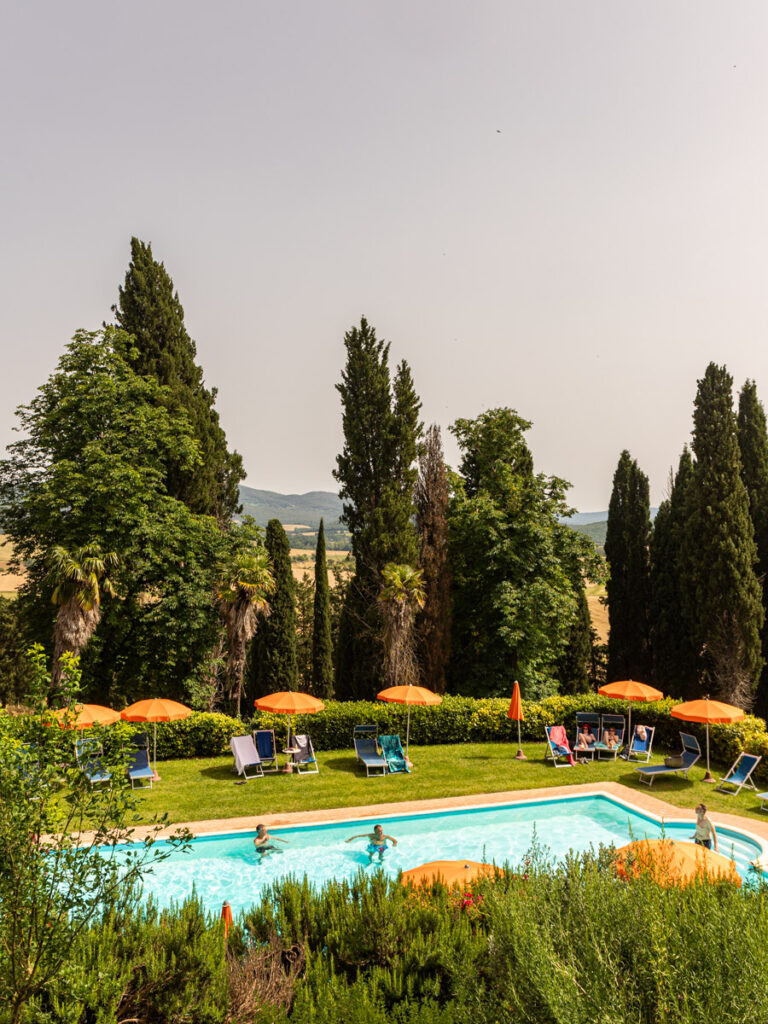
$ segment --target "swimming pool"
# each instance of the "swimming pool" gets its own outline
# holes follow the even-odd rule
[[[432,860],[465,858],[519,864],[536,838],[557,861],[570,850],[581,852],[601,844],[621,846],[634,839],[665,835],[678,841],[691,841],[693,822],[661,821],[607,795],[595,794],[444,811],[348,820],[319,825],[270,828],[270,834],[289,841],[278,852],[267,855],[260,864],[253,845],[254,830],[195,838],[186,851],[175,851],[152,868],[143,885],[162,907],[188,896],[194,887],[207,909],[216,912],[227,899],[235,912],[251,905],[267,885],[292,873],[319,885],[333,879],[352,878],[359,869],[368,865],[365,839],[344,842],[351,835],[372,831],[374,823],[382,823],[384,831],[398,840],[398,846],[388,848],[382,867],[389,876]],[[750,863],[764,855],[762,843],[739,832],[718,826],[720,852],[732,857],[742,878],[750,877]]]

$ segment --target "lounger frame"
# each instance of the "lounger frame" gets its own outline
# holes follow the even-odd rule
[[[564,754],[560,754],[556,752],[555,747],[550,737],[550,731],[553,726],[545,726],[545,733],[547,741],[547,750],[545,753],[545,761],[551,758],[556,768],[563,767],[573,767],[568,755]]]
[[[274,729],[256,729],[251,733],[258,752],[262,767],[263,773],[275,773],[279,771],[279,767],[275,731]],[[265,748],[268,743],[271,752],[267,753]],[[260,746],[260,736],[262,741]]]
[[[741,752],[725,776],[720,778],[717,790],[729,795],[737,795],[743,787],[747,786],[757,792],[757,788],[751,777],[753,772],[762,758],[762,755],[752,755],[745,752]],[[737,782],[732,778],[737,772],[738,765],[746,759],[752,762],[745,774],[739,775]],[[737,787],[734,789],[726,789],[725,786],[732,786]]]
[[[373,770],[373,777],[384,777],[388,770],[388,764],[386,760],[378,751],[377,745],[378,727],[374,725],[356,725],[353,730],[353,744],[357,760],[366,768],[366,777],[370,777]]]
[[[578,747],[578,739],[582,725],[587,724],[591,726],[599,738],[600,734],[600,716],[598,713],[586,712],[576,712],[576,736],[572,748],[573,756],[577,759],[587,757],[594,761],[596,746],[594,743],[586,747]]]
[[[75,745],[75,752],[78,765],[92,786],[102,783],[109,783],[111,779],[111,773],[105,770],[99,758],[104,755],[101,743],[93,737],[89,737],[76,740]]]
[[[242,735],[235,737],[231,737],[230,746],[235,762],[235,767],[238,775],[242,775],[246,781],[264,776],[264,770],[252,735]]]
[[[601,714],[600,733],[600,739],[595,745],[595,749],[597,753],[598,760],[616,760],[623,746],[626,729],[626,719],[624,715],[609,713]],[[609,748],[603,741],[603,735],[607,727],[611,725],[615,727],[619,740],[615,748]]]
[[[135,783],[140,783],[139,789],[152,788],[155,774],[149,762],[148,750],[139,745],[131,755],[131,760],[127,767],[127,771],[131,784],[132,789],[136,788]],[[146,781],[150,782],[148,788],[142,784]]]
[[[319,766],[315,754],[311,739],[308,734],[293,735],[292,744],[300,749],[291,753],[289,762],[294,772],[299,775],[319,773]]]
[[[399,734],[389,734],[379,737],[379,741],[383,755],[387,763],[388,770],[391,774],[410,773],[406,757]],[[392,740],[392,746],[396,745],[396,749],[390,750],[390,755],[397,758],[402,761],[402,767],[393,767],[392,762],[389,757],[385,748],[385,741]]]
[[[650,787],[656,777],[664,775],[681,775],[687,779],[690,770],[702,756],[701,748],[696,737],[690,734],[681,733],[682,753],[683,764],[679,767],[669,767],[665,765],[636,765],[635,769],[638,773],[640,782],[645,781]]]
[[[635,745],[637,739],[636,730],[642,723],[638,723],[635,727],[630,743],[626,753],[626,759],[629,761],[648,763],[650,759],[652,750],[653,740],[655,733],[655,727],[651,726],[644,726],[647,735],[645,750],[641,746],[638,750]]]

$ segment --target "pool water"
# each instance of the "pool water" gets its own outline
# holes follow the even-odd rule
[[[396,847],[389,845],[381,867],[390,877],[428,861],[462,859],[519,865],[536,839],[552,859],[561,860],[568,851],[582,852],[602,844],[620,846],[635,839],[660,837],[663,827],[655,820],[606,796],[593,795],[415,815],[386,817],[313,826],[269,829],[271,836],[289,840],[286,844],[274,842],[281,849],[260,859],[253,846],[254,831],[195,839],[186,851],[175,851],[166,859],[156,864],[145,878],[144,887],[162,907],[184,899],[194,888],[208,910],[216,912],[227,899],[235,913],[256,901],[265,886],[288,875],[304,876],[319,886],[332,879],[350,878],[369,864],[366,839],[344,842],[354,834],[371,832],[375,823],[399,841]],[[743,879],[754,875],[748,865],[763,854],[760,845],[740,833],[718,827],[720,852],[733,858]],[[693,823],[664,823],[664,835],[679,841],[692,841]],[[373,868],[380,866],[376,855]]]

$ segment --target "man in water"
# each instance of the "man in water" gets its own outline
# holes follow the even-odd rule
[[[265,825],[259,824],[257,827],[257,833],[254,839],[254,845],[261,861],[266,854],[278,850],[272,845],[274,841],[279,841],[287,844],[290,841],[276,837],[272,837],[268,832]]]
[[[717,834],[713,824],[708,817],[706,805],[702,803],[696,807],[695,811],[697,818],[694,839],[696,845],[701,845],[710,850],[714,844],[714,850],[718,852],[718,843]]]
[[[374,854],[378,853],[380,863],[383,862],[383,856],[386,849],[386,841],[389,840],[393,846],[397,846],[397,840],[390,836],[383,833],[383,827],[380,825],[376,825],[373,832],[355,835],[347,839],[346,842],[350,842],[356,839],[363,838],[368,839],[368,845],[367,850],[369,857],[369,863],[372,863]]]

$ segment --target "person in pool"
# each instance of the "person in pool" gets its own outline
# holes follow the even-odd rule
[[[253,841],[256,851],[259,855],[261,861],[265,855],[278,849],[272,845],[274,841],[279,841],[287,844],[290,841],[277,837],[272,837],[268,832],[265,825],[259,824],[257,827],[257,834]]]
[[[374,855],[378,852],[379,862],[383,862],[383,856],[386,849],[386,841],[389,840],[393,846],[397,846],[397,840],[393,837],[384,834],[382,825],[375,825],[373,833],[358,834],[347,839],[346,842],[350,842],[356,839],[363,838],[368,839],[368,845],[367,850],[369,857],[369,863],[372,863]]]
[[[702,803],[695,808],[696,818],[696,825],[694,837],[695,844],[703,846],[708,849],[712,849],[713,844],[715,851],[718,851],[718,842],[716,830],[713,824],[707,815],[707,807]]]

